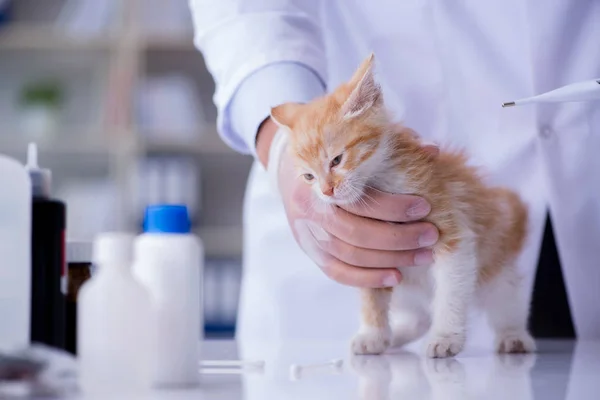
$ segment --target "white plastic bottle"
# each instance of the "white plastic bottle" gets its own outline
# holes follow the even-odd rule
[[[31,182],[24,166],[18,162],[7,157],[0,156],[0,185],[3,189],[0,198],[0,345],[0,351],[7,351],[24,348],[29,344],[30,338],[31,276],[31,215],[32,211],[31,198]]]
[[[154,384],[159,387],[192,386],[198,384],[199,370],[200,343],[203,336],[202,300],[200,292],[204,254],[202,245],[198,237],[190,233],[190,222],[186,206],[176,205],[159,205],[148,207],[146,211],[144,233],[138,236],[135,246],[135,256],[134,273],[149,290],[153,298],[157,319],[156,331],[157,337],[155,368],[152,375]]]
[[[97,267],[97,273],[81,287],[78,298],[77,347],[79,362],[79,381],[82,392],[94,395],[99,394],[106,396],[144,393],[151,388],[151,368],[154,343],[152,306],[150,296],[147,291],[134,277],[131,272],[134,236],[123,233],[106,233],[98,236],[94,242],[93,261]]]

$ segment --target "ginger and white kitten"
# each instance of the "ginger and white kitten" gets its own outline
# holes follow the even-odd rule
[[[358,201],[367,188],[394,193],[416,194],[428,200],[432,206],[431,214],[425,219],[438,227],[440,234],[439,242],[432,247],[435,261],[431,266],[400,268],[404,280],[394,288],[362,289],[361,327],[352,344],[353,352],[359,354],[380,354],[390,346],[401,346],[430,333],[426,353],[429,357],[447,357],[456,355],[464,347],[468,310],[475,303],[483,305],[496,336],[496,349],[500,352],[532,352],[536,345],[527,330],[529,308],[523,280],[515,264],[526,237],[527,209],[516,193],[503,188],[486,186],[475,168],[468,166],[466,157],[461,153],[442,149],[437,157],[426,150],[417,135],[409,129],[392,122],[384,106],[382,92],[373,75],[373,54],[359,68],[350,81],[341,85],[332,93],[307,104],[287,103],[272,109],[272,117],[279,126],[288,130],[290,137],[290,151],[301,179],[314,188],[316,197],[329,204],[336,205]]]

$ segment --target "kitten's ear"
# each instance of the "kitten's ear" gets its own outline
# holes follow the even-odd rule
[[[291,132],[293,128],[294,123],[303,104],[295,103],[285,103],[278,106],[271,108],[271,119],[281,128],[283,128]]]
[[[354,75],[348,83],[351,89],[350,94],[341,107],[341,112],[344,119],[352,118],[361,114],[372,107],[377,105],[381,102],[382,96],[381,88],[374,79],[373,71],[374,59],[374,54],[371,54],[360,66],[357,70]]]

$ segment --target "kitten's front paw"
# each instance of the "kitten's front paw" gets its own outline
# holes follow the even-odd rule
[[[535,352],[536,348],[535,342],[531,335],[528,332],[514,333],[515,332],[502,335],[498,338],[496,346],[498,353],[528,353]]]
[[[462,351],[465,341],[465,336],[462,334],[441,334],[437,335],[433,335],[428,344],[426,352],[427,356],[431,358],[439,358],[452,357]]]
[[[358,333],[354,338],[352,342],[352,352],[355,354],[381,354],[390,346],[391,338],[391,333],[387,330],[369,330],[369,331]]]

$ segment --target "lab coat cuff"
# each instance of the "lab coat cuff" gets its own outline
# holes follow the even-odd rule
[[[270,114],[271,108],[287,102],[293,102],[306,103],[325,93],[325,84],[311,68],[296,62],[280,62],[264,66],[244,80],[234,95],[226,114],[230,121],[233,133],[237,138],[228,138],[234,141],[242,142],[245,148],[256,157],[256,137],[259,127]]]

